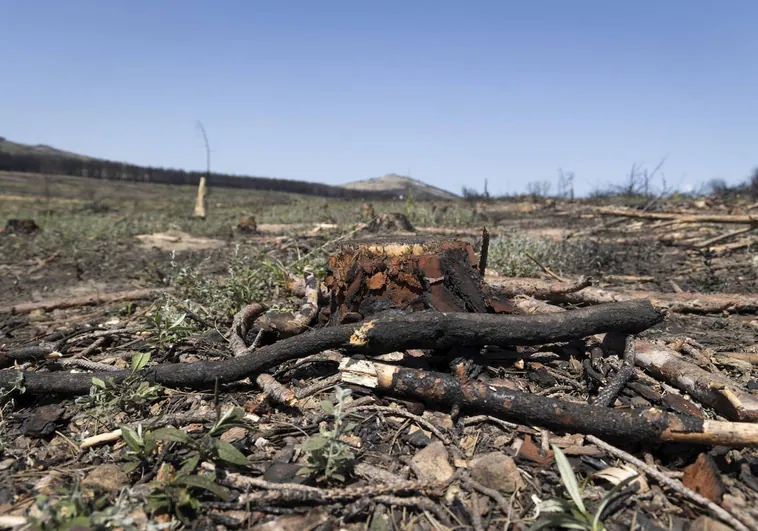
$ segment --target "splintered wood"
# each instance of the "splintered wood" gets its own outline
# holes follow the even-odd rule
[[[375,238],[348,242],[330,258],[325,283],[332,295],[331,323],[355,322],[374,315],[390,311],[414,311],[430,309],[442,312],[471,312],[484,313],[492,310],[495,303],[484,296],[482,278],[477,268],[478,259],[470,243],[454,240],[438,240],[427,238],[410,237],[406,238]]]

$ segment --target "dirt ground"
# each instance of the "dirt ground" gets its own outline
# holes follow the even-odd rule
[[[542,425],[535,419],[516,419],[464,405],[412,398],[345,380],[345,359],[374,360],[456,376],[460,381],[575,404],[591,403],[624,367],[618,353],[598,347],[597,337],[471,351],[410,346],[398,352],[352,352],[347,344],[291,359],[230,382],[202,385],[161,385],[141,375],[163,365],[234,361],[233,315],[251,302],[293,317],[309,305],[288,280],[313,273],[317,282],[325,280],[329,260],[347,240],[391,235],[367,231],[359,203],[265,193],[211,189],[208,220],[190,219],[194,190],[187,188],[8,174],[0,175],[0,227],[10,219],[32,218],[41,229],[33,233],[0,232],[0,375],[4,375],[0,424],[0,527],[19,529],[514,529],[575,527],[585,529],[758,529],[758,442],[707,444],[666,440],[632,441]],[[703,397],[714,390],[694,390],[639,364],[607,410],[638,413],[651,408],[686,419],[727,422],[751,420],[750,396],[758,400],[758,263],[752,250],[755,237],[749,230],[709,243],[747,225],[631,218],[602,213],[603,207],[624,208],[623,202],[509,201],[479,203],[374,203],[375,213],[402,212],[415,227],[416,237],[463,240],[480,256],[483,225],[490,233],[487,282],[527,277],[565,284],[589,277],[594,288],[618,294],[656,293],[662,298],[724,296],[727,302],[710,311],[695,299],[695,309],[668,310],[663,320],[637,333],[635,339],[664,347],[689,365],[726,380],[748,408],[735,412]],[[750,215],[751,204],[672,198],[658,203],[648,211],[687,214]],[[296,339],[258,324],[240,329],[250,357]],[[97,374],[85,392],[49,393],[35,383],[56,376]],[[591,309],[593,301],[525,293],[542,311]],[[315,318],[301,332],[315,335],[330,328]],[[257,230],[246,231],[238,223],[243,216],[255,216]],[[552,520],[546,500],[562,500]],[[328,298],[316,297],[318,312],[329,306]],[[42,379],[17,379],[18,370]],[[115,384],[103,378],[110,372],[121,377]],[[516,304],[507,313],[529,313]]]

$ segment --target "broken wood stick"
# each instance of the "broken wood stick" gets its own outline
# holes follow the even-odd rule
[[[739,312],[758,312],[758,297],[729,293],[667,293],[637,290],[617,291],[593,287],[584,287],[577,291],[578,283],[558,282],[529,278],[506,278],[492,275],[485,278],[488,285],[501,295],[512,297],[518,295],[527,295],[539,299],[576,304],[598,304],[619,301],[649,299],[655,304],[677,313],[696,313],[700,314],[719,313],[724,311]]]
[[[209,388],[217,383],[227,383],[247,378],[292,359],[297,359],[329,349],[342,348],[361,353],[379,354],[415,348],[448,349],[459,346],[494,346],[535,345],[581,338],[606,332],[637,334],[661,322],[666,313],[645,299],[600,305],[558,313],[539,315],[512,315],[424,312],[391,316],[359,323],[321,328],[295,336],[247,353],[231,359],[190,363],[168,363],[155,366],[144,372],[144,379],[169,387]],[[129,375],[127,370],[118,372],[83,374],[5,371],[0,372],[0,388],[11,390],[21,375],[27,394],[88,394],[93,377],[111,378],[118,383]]]
[[[457,405],[479,413],[491,415],[504,420],[562,431],[595,435],[602,438],[638,442],[685,442],[693,444],[739,446],[758,446],[758,424],[710,421],[668,413],[653,408],[621,410],[564,401],[475,381],[462,381],[449,374],[414,369],[363,360],[345,359],[340,367],[345,382],[366,387],[398,396],[450,407]]]
[[[626,210],[608,207],[594,209],[597,214],[608,216],[628,217],[652,220],[671,220],[680,223],[711,223],[734,224],[758,224],[758,216],[748,215],[730,215],[708,214],[686,214],[659,212],[645,212],[637,210]]]
[[[750,225],[750,226],[742,228],[723,234],[719,235],[696,244],[696,247],[701,249],[710,247],[715,244],[752,231],[758,228],[758,225]]]
[[[247,352],[248,347],[245,342],[245,338],[253,323],[264,311],[263,306],[257,303],[251,303],[235,314],[232,325],[229,338],[229,345],[234,355],[237,356],[243,355]]]
[[[731,380],[723,376],[709,372],[687,361],[676,352],[645,341],[634,341],[634,348],[634,365],[646,370],[658,378],[689,394],[704,404],[714,408],[717,412],[730,419],[742,422],[758,422],[758,397],[743,390]],[[626,339],[622,344],[619,334],[608,334],[599,338],[607,350],[628,355],[630,346]],[[536,312],[564,312],[563,308],[556,306],[545,307],[529,304],[528,307]],[[521,297],[517,297],[516,301],[525,300]]]
[[[167,293],[173,290],[168,289],[154,289],[150,288],[92,295],[55,299],[24,303],[12,306],[0,307],[0,313],[23,314],[39,310],[45,311],[103,304],[109,303],[131,301],[149,299],[161,293]]]
[[[655,377],[685,392],[702,403],[713,408],[729,419],[742,422],[758,422],[758,397],[740,388],[735,382],[721,375],[707,371],[688,361],[673,351],[651,343],[636,342],[636,366],[643,368]]]
[[[281,338],[289,337],[300,334],[308,328],[315,320],[318,314],[319,306],[320,283],[312,270],[306,270],[304,277],[304,291],[305,301],[299,311],[291,313],[287,312],[268,312],[260,317],[256,322],[262,327],[276,331]]]
[[[486,276],[485,279],[490,286],[496,288],[499,295],[502,295],[507,297],[528,296],[538,299],[547,300],[560,295],[577,292],[591,286],[591,279],[581,278],[574,282],[550,281],[541,279],[521,277],[504,277]]]

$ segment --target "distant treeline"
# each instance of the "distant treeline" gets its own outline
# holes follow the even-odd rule
[[[152,183],[179,185],[197,185],[205,172],[189,171],[167,168],[154,168],[97,159],[57,157],[49,155],[0,153],[0,171],[64,175],[97,179]],[[208,185],[214,187],[252,189],[337,198],[355,198],[378,199],[395,197],[392,193],[349,189],[337,186],[293,180],[211,173]]]

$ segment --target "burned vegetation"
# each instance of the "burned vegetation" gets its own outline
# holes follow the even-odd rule
[[[212,219],[154,226],[109,240],[111,256],[119,256],[118,281],[102,291],[80,289],[105,279],[87,277],[97,247],[85,247],[74,256],[42,246],[50,221],[37,233],[2,233],[2,249],[39,244],[42,255],[20,265],[8,259],[2,265],[18,282],[0,310],[2,415],[0,427],[0,526],[22,529],[592,529],[758,529],[758,401],[755,272],[751,250],[753,215],[690,204],[663,203],[655,211],[527,201],[426,207],[422,204],[330,204],[328,223],[316,217],[301,224],[273,223],[265,209],[229,208],[223,226],[210,230]],[[40,297],[40,278],[61,278],[62,288]],[[323,205],[301,207],[322,216]],[[72,276],[54,277],[71,267]]]

